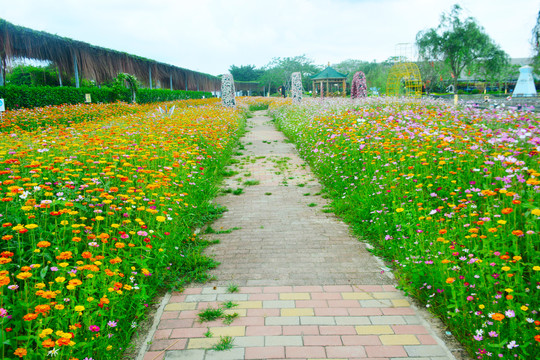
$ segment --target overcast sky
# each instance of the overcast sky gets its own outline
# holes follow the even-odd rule
[[[530,57],[532,52],[530,42],[531,34],[540,6],[539,0],[225,0],[23,0],[0,0],[0,17],[15,24],[137,55],[182,67],[215,75],[225,73],[231,65],[254,65],[261,68],[275,57],[291,57],[304,54],[320,65],[351,59],[383,61],[396,54],[396,43],[414,43],[417,32],[439,25],[441,12],[449,11],[454,3],[460,3],[466,15],[474,17],[496,43],[513,58]]]

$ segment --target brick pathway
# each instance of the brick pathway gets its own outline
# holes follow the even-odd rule
[[[402,293],[395,289],[395,283],[385,270],[384,265],[367,251],[365,245],[352,237],[346,225],[332,215],[322,211],[327,203],[319,193],[321,188],[310,171],[281,133],[275,130],[270,118],[260,115],[248,120],[248,132],[242,141],[245,147],[237,157],[238,161],[232,168],[239,173],[225,181],[224,189],[244,188],[241,195],[228,194],[216,200],[228,208],[223,217],[212,224],[211,228],[217,232],[206,235],[209,239],[220,239],[220,243],[208,249],[208,253],[222,264],[212,272],[216,280],[208,284],[192,287],[166,298],[158,314],[160,319],[147,350],[138,358],[147,360],[276,359],[414,359],[418,360],[455,359],[426,320],[426,312],[419,312]],[[229,301],[236,305],[224,313],[239,315],[228,326],[221,320],[200,323],[197,315],[208,307],[219,308]],[[225,336],[233,337],[233,348],[225,351],[209,350]],[[238,292],[227,293],[230,284],[238,285]],[[259,184],[247,186],[246,181]]]

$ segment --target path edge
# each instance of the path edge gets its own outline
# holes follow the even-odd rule
[[[140,348],[137,356],[134,360],[143,360],[145,355],[149,348],[149,344],[152,340],[159,324],[162,315],[164,311],[165,306],[167,305],[169,301],[172,296],[172,292],[167,292],[163,297],[161,301],[160,305],[156,312],[155,311],[153,322],[151,327],[148,331],[146,336]]]

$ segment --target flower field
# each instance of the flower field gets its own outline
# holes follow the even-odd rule
[[[461,341],[475,358],[506,358],[533,359],[540,353],[540,243],[540,116],[528,109],[486,110],[465,107],[455,108],[437,102],[400,100],[388,98],[355,102],[340,100],[326,102],[306,101],[301,105],[278,108],[272,111],[277,124],[296,145],[300,152],[320,178],[333,201],[333,210],[351,224],[356,233],[374,245],[377,254],[392,262],[403,289],[415,297],[431,311],[441,317],[455,336]]]
[[[117,104],[64,106],[6,112],[0,124],[0,289],[1,359],[120,359],[157,292],[163,285],[180,286],[187,280],[205,280],[205,270],[216,264],[201,253],[206,243],[192,231],[222,211],[209,203],[216,193],[221,171],[243,130],[243,115],[238,111],[221,107],[215,99],[168,102],[168,108],[175,106],[173,114],[156,112],[157,105],[137,105]]]

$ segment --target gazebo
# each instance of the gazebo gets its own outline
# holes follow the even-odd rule
[[[313,97],[319,91],[321,97],[327,96],[332,93],[339,93],[343,95],[341,96],[346,96],[346,79],[347,75],[343,74],[329,66],[318,74],[311,77],[313,84]]]

